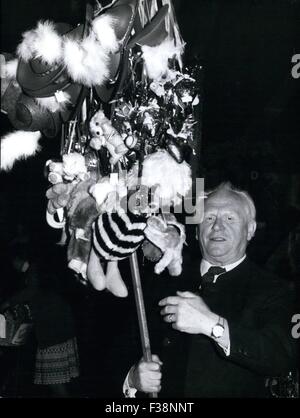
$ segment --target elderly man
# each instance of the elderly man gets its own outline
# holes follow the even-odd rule
[[[130,369],[123,387],[126,396],[135,396],[136,391],[145,393],[160,392],[162,396],[175,397],[263,397],[268,396],[265,385],[266,376],[276,376],[287,373],[294,366],[294,347],[291,335],[291,320],[293,313],[293,296],[285,282],[273,277],[253,264],[246,256],[246,249],[256,230],[255,207],[251,197],[245,192],[234,189],[230,183],[224,183],[208,194],[205,201],[204,216],[198,229],[198,233],[203,257],[199,268],[199,261],[195,260],[184,265],[184,274],[178,279],[171,278],[174,289],[170,291],[164,278],[156,279],[164,289],[156,295],[160,313],[164,321],[164,326],[152,325],[156,309],[149,307],[150,336],[156,342],[158,334],[161,343],[156,344],[152,362],[146,362],[142,359]]]

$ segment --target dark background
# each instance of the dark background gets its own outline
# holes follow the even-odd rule
[[[185,61],[191,63],[199,63],[203,66],[201,87],[202,95],[202,118],[197,131],[199,172],[205,179],[205,185],[210,188],[225,180],[230,180],[236,185],[249,191],[256,203],[257,209],[258,230],[249,250],[251,257],[260,264],[266,265],[299,287],[300,233],[300,175],[299,152],[300,130],[300,80],[291,77],[292,56],[300,52],[300,0],[174,0],[181,33],[186,43]],[[40,252],[47,251],[48,247],[59,239],[56,231],[50,229],[45,222],[45,194],[48,184],[43,175],[44,161],[59,155],[59,141],[43,139],[43,150],[38,157],[17,163],[11,173],[0,173],[1,199],[0,213],[1,243],[1,252],[16,233],[18,224],[25,224]],[[13,53],[21,39],[21,33],[33,27],[39,19],[47,19],[75,24],[83,20],[86,1],[74,0],[1,0],[1,51]],[[113,297],[95,292],[87,295],[83,290],[79,301],[86,310],[84,319],[89,323],[82,338],[89,338],[89,354],[100,363],[99,349],[104,347],[97,337],[96,329],[109,330],[112,326],[101,317],[106,306],[115,310],[117,302]],[[1,134],[9,132],[12,128],[1,113]],[[127,301],[118,301],[119,309],[129,309]],[[95,378],[98,374],[97,363],[93,363]],[[294,245],[292,255],[290,243],[292,238]],[[103,344],[108,345],[109,339],[103,339]]]

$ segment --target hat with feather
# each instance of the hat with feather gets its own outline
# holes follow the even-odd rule
[[[111,50],[109,55],[108,76],[104,83],[96,85],[95,89],[99,97],[102,101],[107,103],[114,97],[121,93],[125,81],[128,74],[128,58],[129,50],[138,44],[143,45],[155,46],[162,42],[167,36],[164,20],[168,10],[168,4],[161,7],[153,19],[143,28],[140,27],[138,9],[138,0],[119,0],[113,4],[111,8],[107,10],[95,20],[93,24],[96,32],[101,36],[100,23],[102,18],[111,19],[112,23],[112,27],[117,40],[118,46],[115,50]],[[132,37],[132,29],[136,31]]]

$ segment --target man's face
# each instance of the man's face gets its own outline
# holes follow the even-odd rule
[[[213,264],[218,265],[224,265],[233,263],[241,258],[245,253],[248,241],[253,237],[255,230],[255,222],[249,220],[245,202],[238,194],[226,190],[217,192],[207,198],[205,202],[203,222],[199,226],[199,235],[203,258]]]

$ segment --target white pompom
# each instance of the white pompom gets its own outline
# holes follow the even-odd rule
[[[168,60],[176,56],[179,60],[182,53],[184,45],[181,44],[177,46],[173,43],[175,42],[167,39],[157,46],[153,47],[146,46],[142,46],[143,57],[145,64],[147,73],[150,79],[159,80],[168,70]]]
[[[74,81],[90,87],[94,85],[101,85],[108,78],[109,74],[108,64],[109,60],[109,55],[105,51],[101,45],[96,39],[94,35],[90,34],[87,38],[80,42],[72,40],[66,40],[64,46],[64,63],[69,74]]]
[[[39,131],[33,132],[29,131],[15,131],[4,136],[1,140],[1,170],[10,170],[16,161],[21,159],[25,159],[33,155],[40,150],[40,145],[39,147],[38,142],[41,137],[41,133]]]
[[[19,57],[23,59],[24,61],[28,61],[33,58],[39,58],[46,63],[50,65],[58,62],[62,57],[62,38],[56,31],[53,23],[49,21],[39,22],[36,28],[32,30],[28,31],[23,34],[23,40],[17,49],[17,53]]]
[[[192,185],[191,168],[185,161],[179,164],[175,160],[167,151],[161,150],[147,156],[144,161],[141,182],[144,185],[150,188],[156,186],[155,195],[155,199],[163,200],[166,204],[168,201],[170,205],[175,205],[180,204],[182,197],[186,196]]]
[[[104,49],[109,52],[116,52],[119,47],[118,39],[117,39],[114,27],[118,24],[117,20],[111,16],[103,14],[95,19],[92,24],[92,28],[98,40]]]

